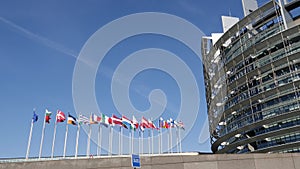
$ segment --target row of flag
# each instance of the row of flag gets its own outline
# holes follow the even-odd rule
[[[182,121],[178,121],[174,120],[171,118],[168,120],[164,120],[161,116],[158,121],[158,125],[156,126],[153,122],[153,121],[144,117],[143,116],[140,122],[137,121],[137,120],[133,115],[132,120],[123,115],[122,117],[117,117],[114,113],[111,117],[107,116],[103,113],[99,116],[95,114],[91,114],[89,118],[81,114],[80,114],[78,118],[76,118],[69,113],[67,117],[66,117],[65,113],[60,110],[58,110],[56,114],[56,123],[60,123],[66,121],[67,121],[67,124],[77,125],[78,124],[80,125],[85,124],[89,125],[94,124],[100,124],[106,127],[111,126],[119,126],[123,127],[127,129],[135,130],[139,129],[143,132],[146,128],[149,129],[156,129],[158,130],[162,128],[169,129],[167,128],[172,128],[176,127],[180,129],[184,129],[184,125]],[[45,123],[50,123],[52,112],[47,109],[45,111]],[[33,123],[38,121],[38,115],[37,115],[34,110],[32,121]]]

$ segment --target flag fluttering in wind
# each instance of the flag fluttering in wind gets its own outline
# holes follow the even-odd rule
[[[135,130],[138,129],[139,125],[139,124],[135,117],[133,116],[132,124],[131,128]]]
[[[141,124],[140,125],[144,128],[151,128],[148,120],[144,117],[142,117]]]
[[[117,117],[117,116],[113,114],[111,118],[113,126],[114,125],[119,125],[124,127],[123,122],[122,124],[122,119]]]
[[[148,120],[149,124],[149,127],[153,129],[160,129],[156,127],[154,123],[150,120]]]
[[[35,112],[34,110],[32,120],[33,124],[34,123],[38,121],[38,116]]]
[[[76,122],[76,118],[69,114],[68,113],[68,117],[67,124],[77,125]]]
[[[104,127],[108,127],[108,125],[112,124],[112,121],[109,119],[111,118],[102,113],[100,124],[106,126]]]
[[[94,120],[94,114],[92,114],[91,113],[90,118],[89,124],[97,124],[98,122]]]
[[[131,128],[129,129],[133,129],[132,126],[132,121],[127,118],[127,117],[123,115],[122,117],[122,121],[123,125],[126,129]]]
[[[56,115],[56,121],[59,122],[64,122],[66,118],[65,114],[61,111],[59,109]]]
[[[96,116],[98,115],[93,114],[93,121],[97,122],[97,123],[101,122],[101,116]]]
[[[48,111],[48,109],[46,109],[45,112],[45,122],[49,124],[50,122],[51,117],[50,117],[52,113],[53,112]]]
[[[177,122],[178,121],[175,121],[175,125],[179,128],[185,130],[184,125],[185,124],[181,121]]]
[[[85,115],[80,114],[78,120],[78,121],[80,125],[83,124],[89,124],[89,120],[88,117],[84,116]]]

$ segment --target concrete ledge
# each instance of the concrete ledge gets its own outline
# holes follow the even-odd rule
[[[300,153],[280,154],[244,154],[240,155],[236,154],[197,154],[185,153],[183,154],[177,154],[149,155],[151,156],[143,155],[141,157],[141,164],[143,169],[192,169],[198,168],[205,169],[241,169],[239,168],[248,169],[300,169]],[[95,157],[91,159],[87,158],[71,159],[56,159],[52,160],[48,159],[12,162],[6,161],[0,161],[0,169],[36,169],[40,168],[47,169],[105,169],[112,168],[131,169],[131,157],[127,155],[128,156],[114,157]]]

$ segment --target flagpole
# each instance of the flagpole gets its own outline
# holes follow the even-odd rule
[[[141,150],[140,152],[141,148],[140,141],[141,134],[141,131],[140,130],[138,134],[139,134],[138,140],[139,148],[139,154],[141,154]]]
[[[170,127],[170,153],[173,153],[172,146],[172,127]]]
[[[32,135],[33,123],[34,123],[32,118],[31,124],[29,137],[28,141],[28,145],[26,155],[26,161],[28,159],[30,150],[30,147]]]
[[[133,145],[135,144],[133,144],[134,138],[133,140],[134,133],[132,128],[131,133],[131,149],[132,155],[134,153],[134,149]]]
[[[54,154],[54,150],[55,142],[56,132],[57,122],[56,120],[54,127],[54,132],[53,136],[52,149],[51,158],[53,158]]]
[[[109,132],[109,153],[108,151],[110,157],[112,154],[112,128],[110,125]]]
[[[76,141],[75,155],[75,158],[77,158],[78,152],[78,145],[80,130],[80,124],[78,124],[77,132]]]
[[[39,160],[41,158],[42,152],[43,142],[44,138],[45,126],[46,115],[45,114],[44,119],[43,126],[41,138],[40,146],[39,155]]]
[[[144,139],[143,132],[141,132],[141,153],[143,154],[144,153],[143,148],[144,150],[143,141],[143,137]]]
[[[121,155],[121,133],[122,127],[120,125],[119,132],[120,130],[119,139],[119,155]]]
[[[180,153],[182,153],[182,149],[181,138],[180,129],[178,134],[179,136],[179,149]]]
[[[101,154],[101,143],[102,133],[102,129],[101,124],[99,124],[98,133],[98,139],[97,152],[97,156],[100,156]]]
[[[179,152],[179,144],[178,131],[178,127],[176,127],[176,150],[178,154]]]
[[[170,133],[169,131],[167,137],[168,135],[168,147],[167,150],[169,154],[170,152],[170,148],[169,150],[170,146]]]
[[[90,153],[90,145],[91,131],[91,124],[89,124],[89,131],[87,145],[86,156],[89,157]]]
[[[160,143],[161,145],[160,138],[161,129],[159,129],[158,133],[159,131],[158,136],[158,154],[159,154],[162,152],[160,151],[161,149],[160,145],[161,147]]]
[[[152,145],[151,143],[152,147],[152,154],[154,154],[154,146],[153,133],[153,127],[152,129],[151,137]]]
[[[148,130],[148,155],[150,155],[150,150],[151,152],[150,148],[151,150],[150,145],[151,147],[150,142],[150,130]]]
[[[67,140],[68,134],[68,124],[66,124],[66,131],[65,135],[64,148],[63,157],[65,157],[66,153]]]

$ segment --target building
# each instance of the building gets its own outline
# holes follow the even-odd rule
[[[258,7],[256,0],[243,0],[244,16],[241,20],[234,17],[222,16],[223,29],[223,33],[213,33],[209,36],[202,38],[202,52],[206,92],[206,97],[208,108],[209,124],[211,136],[211,148],[214,153],[262,153],[285,152],[300,152],[300,0],[287,1],[277,0],[272,0],[263,5]]]

